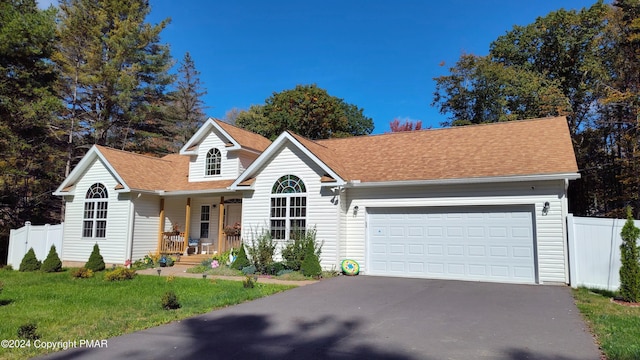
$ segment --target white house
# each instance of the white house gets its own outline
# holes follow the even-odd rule
[[[281,245],[286,242],[293,228],[316,229],[318,239],[324,241],[321,261],[324,268],[337,268],[346,257],[358,261],[363,274],[523,283],[568,282],[566,225],[568,181],[579,178],[566,118],[558,117],[482,125],[313,141],[287,131],[273,141],[217,120],[209,119],[179,152],[159,159],[94,145],[55,193],[67,201],[62,259],[67,263],[84,263],[96,241],[107,263],[122,263],[127,259],[138,259],[150,252],[185,252],[189,239],[199,239],[203,251],[222,251],[242,240],[248,242],[254,233],[268,230]]]

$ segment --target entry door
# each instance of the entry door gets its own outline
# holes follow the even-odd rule
[[[232,226],[236,223],[242,224],[241,223],[241,205],[239,204],[227,204],[229,205],[225,205],[225,227],[228,226]]]

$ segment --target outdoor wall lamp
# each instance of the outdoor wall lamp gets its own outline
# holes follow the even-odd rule
[[[547,215],[550,208],[550,204],[547,200],[547,202],[545,202],[543,207],[542,212],[543,215]]]
[[[359,208],[359,206],[355,206],[353,209],[354,216],[357,215]]]

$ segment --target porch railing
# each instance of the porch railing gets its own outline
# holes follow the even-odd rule
[[[241,243],[241,236],[238,234],[228,235],[224,234],[225,240],[222,245],[222,250],[223,252],[231,249],[232,248],[239,248],[239,247]]]
[[[178,254],[184,252],[185,238],[184,233],[166,232],[163,235],[161,244],[160,253],[165,254]]]

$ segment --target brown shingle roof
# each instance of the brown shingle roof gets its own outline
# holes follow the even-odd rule
[[[312,141],[296,134],[290,133],[299,143],[315,155],[344,180],[358,180],[365,182],[460,179],[507,176],[577,173],[577,167],[566,119],[561,117],[490,124],[347,138]],[[225,180],[188,183],[189,156],[173,154],[160,158],[132,153],[101,146],[96,146],[130,188],[140,190],[189,191],[226,189],[234,180]],[[221,127],[243,146],[264,150],[271,142],[260,136],[216,120]],[[250,178],[243,185],[252,183]]]
[[[244,148],[247,148],[262,152],[271,144],[270,140],[260,135],[235,126],[227,123],[220,120],[214,119],[214,121]]]
[[[173,154],[160,158],[132,153],[102,146],[96,146],[118,174],[120,175],[128,187],[136,190],[157,191],[155,190],[174,191],[191,190],[195,191],[200,190],[209,190],[224,189],[230,185],[234,181],[230,180],[225,180],[201,182],[188,182],[188,175],[189,157],[176,154]]]
[[[485,177],[577,173],[578,169],[565,116],[490,124],[387,134],[337,139],[319,140],[314,143],[332,152],[311,150],[330,166],[338,161],[348,174],[347,180],[359,180],[363,182],[426,180],[459,179]]]

